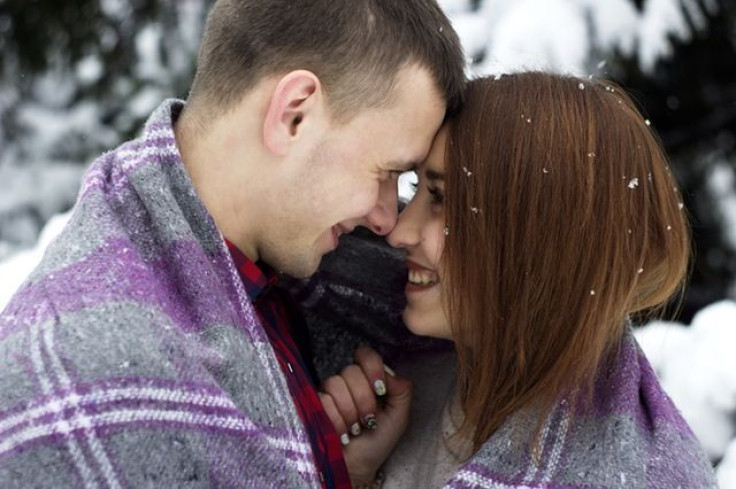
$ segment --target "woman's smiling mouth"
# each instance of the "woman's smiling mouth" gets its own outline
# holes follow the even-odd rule
[[[407,291],[415,291],[427,289],[439,283],[439,275],[434,271],[420,265],[408,259],[406,262],[408,269],[408,276]]]

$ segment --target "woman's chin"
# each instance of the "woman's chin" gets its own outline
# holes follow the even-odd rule
[[[449,325],[430,314],[423,314],[419,311],[415,311],[410,307],[406,308],[403,317],[406,326],[414,335],[448,340],[452,340],[451,330]]]

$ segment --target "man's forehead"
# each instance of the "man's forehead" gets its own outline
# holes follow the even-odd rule
[[[397,158],[392,162],[396,165],[396,169],[407,171],[411,171],[416,169],[425,163],[430,154],[434,140],[439,131],[435,127],[434,130],[425,141],[418,140],[411,150],[406,153],[407,157],[401,158]]]

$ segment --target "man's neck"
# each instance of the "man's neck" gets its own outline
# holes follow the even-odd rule
[[[213,122],[210,128],[205,129],[190,118],[185,110],[175,124],[174,130],[178,148],[185,168],[199,197],[214,220],[220,232],[254,262],[260,259],[255,237],[258,229],[259,195],[263,186],[256,176],[249,174],[248,169],[253,167],[245,157],[235,168],[231,165],[232,157],[227,150],[231,144],[229,140],[229,127],[233,127],[231,122],[225,117]]]

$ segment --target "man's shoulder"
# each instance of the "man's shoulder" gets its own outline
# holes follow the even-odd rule
[[[274,387],[268,384],[255,350],[227,311],[220,319],[202,311],[190,311],[176,305],[181,296],[175,277],[155,271],[146,261],[125,258],[138,252],[122,243],[116,246],[102,245],[91,260],[87,255],[60,268],[50,269],[56,254],[69,251],[54,249],[4,312],[0,321],[0,446],[0,484],[4,487],[79,487],[79,466],[66,455],[71,445],[81,448],[77,462],[87,463],[93,478],[103,477],[100,456],[108,457],[117,470],[103,475],[135,485],[179,486],[198,480],[208,488],[213,471],[225,470],[231,487],[240,487],[245,480],[269,481],[277,471],[287,487],[298,487],[303,481],[284,459],[284,446],[299,448],[299,463],[308,468],[308,447],[283,426],[285,417],[283,403],[272,401],[260,412],[252,408],[271,398]],[[264,469],[251,466],[250,460],[260,460]],[[43,464],[44,474],[32,469]]]

